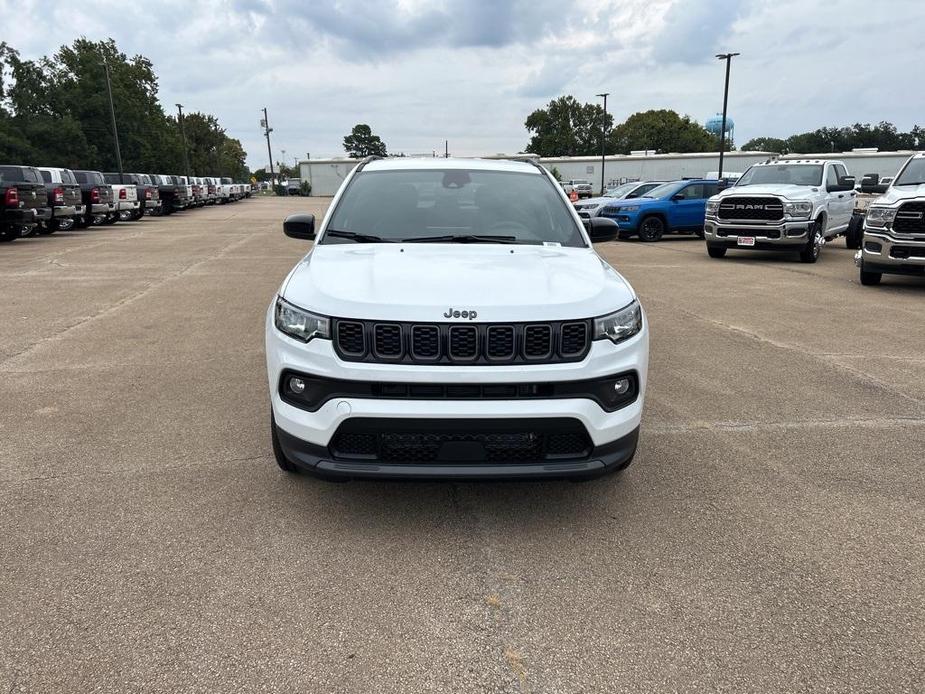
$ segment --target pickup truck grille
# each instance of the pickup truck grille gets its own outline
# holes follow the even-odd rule
[[[783,205],[781,201],[775,198],[749,197],[729,197],[721,200],[718,213],[719,218],[725,220],[740,220],[773,221],[783,219]]]
[[[417,364],[475,364],[548,363],[579,361],[584,358],[590,347],[590,320],[528,324],[433,324],[387,323],[342,319],[335,319],[333,332],[335,349],[341,360],[352,361]]]
[[[921,234],[925,233],[925,202],[909,202],[902,205],[898,210],[892,226],[893,230],[900,233]]]

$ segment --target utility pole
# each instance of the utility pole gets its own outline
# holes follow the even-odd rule
[[[121,156],[119,140],[116,122],[114,106],[108,62],[103,55],[103,62],[105,70],[106,83],[110,109],[117,163],[120,183],[124,183],[123,176],[123,168]]]
[[[719,162],[718,171],[718,179],[722,181],[723,175],[723,166],[725,145],[729,83],[731,61],[732,57],[740,55],[740,53],[727,53],[723,54],[717,54],[715,58],[726,61],[725,80],[722,119],[720,138]]]
[[[266,107],[263,108],[264,118],[261,124],[265,130],[265,135],[267,142],[269,163],[270,167],[270,177],[271,185],[275,185],[274,182],[275,175],[273,166],[271,145],[270,142],[270,134],[273,130],[269,126],[268,116]]]
[[[182,104],[177,103],[178,113],[179,114],[178,121],[183,142],[183,153],[186,175],[188,182],[191,175],[188,153],[188,146],[185,134],[184,122],[182,108]]]
[[[602,93],[596,95],[603,98],[603,116],[601,128],[601,163],[602,167],[601,172],[601,195],[603,196],[606,191],[605,188],[605,166],[606,144],[606,130],[607,108],[607,98],[610,93]]]
[[[448,158],[449,154],[448,153],[448,140],[445,140],[445,158]]]

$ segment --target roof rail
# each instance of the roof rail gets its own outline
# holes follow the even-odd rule
[[[361,160],[361,161],[356,168],[356,171],[360,171],[369,163],[373,161],[383,159],[383,157],[378,155],[370,155]]]

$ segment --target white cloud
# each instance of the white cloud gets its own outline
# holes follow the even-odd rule
[[[420,152],[441,149],[446,137],[454,154],[476,154],[519,150],[529,141],[522,122],[531,111],[564,92],[590,102],[599,91],[610,91],[610,107],[618,121],[637,110],[668,107],[702,120],[722,107],[723,68],[713,53],[729,50],[742,52],[733,62],[730,102],[738,143],[759,135],[781,136],[825,126],[886,119],[907,130],[922,116],[925,97],[904,85],[920,63],[920,27],[925,17],[925,7],[917,0],[894,0],[887,6],[867,0],[790,0],[733,2],[706,0],[451,0],[315,1],[281,0],[133,3],[85,0],[79,4],[32,0],[0,0],[0,7],[15,5],[21,31],[7,40],[28,58],[48,54],[82,34],[94,40],[112,36],[126,54],[143,53],[155,63],[163,103],[172,111],[174,102],[216,115],[232,136],[242,139],[253,167],[265,165],[266,147],[258,125],[263,105],[270,109],[274,149],[293,155],[341,155],[341,139],[357,121],[369,123],[393,151]]]

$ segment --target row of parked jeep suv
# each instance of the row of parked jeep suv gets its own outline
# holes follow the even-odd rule
[[[104,172],[51,167],[37,167],[17,165],[0,165],[0,241],[10,241],[38,233],[50,234],[56,231],[139,219],[146,214],[161,215],[193,207],[232,202],[251,195],[250,184],[234,184],[230,178]]]

